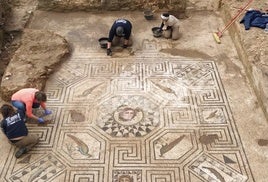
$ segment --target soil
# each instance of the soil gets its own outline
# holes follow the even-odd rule
[[[1,52],[0,57],[0,80],[2,80],[2,77],[7,66],[8,66],[9,62],[12,57],[12,56],[17,48],[17,46],[13,43],[12,45],[12,39],[10,35],[6,35],[5,38],[4,46],[0,52]],[[1,86],[1,81],[0,84]]]
[[[0,66],[1,64],[0,69],[0,79],[2,79],[2,77],[7,66],[9,62],[11,54],[7,51],[5,50],[1,53],[0,57],[1,61]]]

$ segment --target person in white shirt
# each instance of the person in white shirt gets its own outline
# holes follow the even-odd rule
[[[162,31],[162,36],[166,38],[170,38],[174,40],[177,40],[179,37],[179,29],[180,25],[179,21],[175,16],[171,15],[168,13],[162,13],[161,16],[162,22],[160,27]]]

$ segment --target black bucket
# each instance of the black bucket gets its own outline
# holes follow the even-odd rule
[[[98,40],[101,48],[107,48],[108,38],[107,37],[103,37]]]
[[[160,27],[154,27],[152,28],[153,36],[156,37],[161,37],[162,35],[162,31]]]
[[[150,10],[145,10],[144,12],[144,16],[146,20],[152,20],[153,18],[153,12]]]

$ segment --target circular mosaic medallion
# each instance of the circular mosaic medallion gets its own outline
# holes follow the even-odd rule
[[[157,111],[157,105],[153,103],[149,100],[141,96],[119,96],[113,99],[101,104],[97,121],[98,125],[104,131],[112,136],[123,137],[138,137],[143,136],[147,134],[153,130],[159,123],[159,114]],[[115,103],[117,103],[117,107]]]

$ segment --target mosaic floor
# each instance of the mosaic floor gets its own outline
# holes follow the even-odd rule
[[[131,181],[135,182],[216,181],[234,181],[239,182],[252,181],[252,177],[236,127],[232,116],[221,80],[218,74],[217,67],[213,61],[162,57],[147,52],[139,57],[131,58],[121,58],[111,61],[102,55],[93,60],[85,54],[81,56],[75,56],[64,64],[52,77],[47,83],[48,105],[54,114],[51,122],[42,127],[29,127],[31,132],[38,133],[41,138],[41,144],[34,150],[22,158],[14,161],[12,156],[6,160],[6,165],[13,170],[2,173],[9,181],[81,181],[100,182],[104,181],[121,182]],[[153,48],[153,44],[147,43],[146,47]]]
[[[69,40],[74,47],[73,55],[53,74],[47,82],[45,90],[48,96],[47,107],[53,111],[53,115],[48,118],[49,122],[43,126],[28,122],[29,131],[38,134],[41,138],[40,143],[31,151],[19,159],[14,158],[15,148],[5,148],[8,157],[4,159],[4,167],[0,173],[0,178],[5,181],[26,182],[40,182],[44,181],[59,182],[65,181],[70,182],[251,182],[255,181],[249,163],[247,154],[241,139],[241,119],[237,121],[230,103],[234,97],[227,96],[223,81],[219,71],[219,64],[211,59],[170,56],[159,52],[160,43],[167,40],[151,40],[143,39],[141,45],[142,49],[132,54],[132,49],[115,51],[113,58],[107,57],[104,50],[100,50],[94,43],[99,35],[97,31],[87,32],[90,18],[75,20],[58,18],[59,23],[54,19],[55,15],[37,15],[39,18],[34,19],[31,27],[48,29],[59,32]],[[214,43],[209,43],[209,48],[218,54],[227,50],[232,55],[228,48],[214,49]],[[196,31],[197,40],[209,40],[204,35]],[[187,32],[182,39],[187,47]],[[127,52],[130,56],[121,56]],[[196,46],[189,42],[190,47]],[[232,74],[232,69],[227,70]]]

